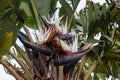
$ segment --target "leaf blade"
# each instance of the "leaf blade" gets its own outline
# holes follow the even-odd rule
[[[0,58],[2,58],[2,57],[5,53],[9,51],[9,50],[12,45],[13,33],[11,32],[6,32],[0,39]]]

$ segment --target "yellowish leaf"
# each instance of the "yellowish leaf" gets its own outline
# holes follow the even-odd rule
[[[0,58],[2,58],[2,57],[5,53],[9,51],[9,50],[12,45],[13,36],[13,32],[5,32],[7,33],[3,34],[4,35],[0,37]]]

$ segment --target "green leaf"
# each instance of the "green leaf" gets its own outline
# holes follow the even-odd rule
[[[76,28],[76,25],[75,25],[75,19],[74,18],[75,18],[74,13],[75,13],[77,7],[80,1],[80,0],[71,0],[71,1],[60,0],[60,3],[62,7],[60,8],[59,16],[63,16],[64,15],[64,17],[62,18],[62,22],[65,23],[67,21],[68,24],[68,28],[67,28],[69,32],[69,30],[71,30],[71,28]],[[71,2],[70,4],[69,2]],[[72,3],[72,4],[71,4]]]
[[[93,5],[91,5],[88,9],[87,11],[88,15],[87,17],[88,21],[87,19],[88,23],[88,26],[92,25],[90,23],[94,22],[92,21],[96,19],[92,19],[94,18],[93,12],[94,14],[93,9]]]
[[[21,2],[20,7],[20,12],[22,16],[23,19],[24,17],[24,24],[29,27],[34,29],[36,25],[36,21],[33,15],[33,14],[30,4],[26,2]]]
[[[57,8],[56,9],[57,1],[58,0],[50,0],[50,17],[52,17]]]
[[[118,59],[117,58],[119,59],[120,58],[120,54],[114,53],[106,53],[104,56],[108,57],[112,59],[112,58],[116,59],[114,58]]]
[[[11,12],[13,11],[10,11],[5,14],[7,15],[4,15],[2,19],[0,19],[1,24],[0,35],[1,37],[4,33],[9,32],[13,32],[13,44],[16,40],[16,38],[18,29],[16,25],[17,21],[16,23],[16,16]],[[11,13],[12,13],[12,14],[11,15]]]
[[[59,16],[63,16],[64,15],[63,21],[65,22],[68,17],[68,22],[69,22],[74,13],[74,12],[68,3],[64,0],[60,0],[60,2],[62,6],[60,9],[60,13]]]
[[[87,21],[86,17],[87,19],[86,13],[86,9],[82,10],[81,10],[79,14],[80,16],[80,24],[82,25],[83,29],[83,33],[87,33],[88,29],[87,25]]]
[[[112,42],[114,40],[112,38],[106,35],[104,35],[102,36],[108,40],[108,41]]]
[[[62,7],[60,9],[59,16],[63,16],[62,21],[64,24],[67,18],[68,20],[68,16],[65,9]]]
[[[88,39],[84,42],[89,43],[97,43],[102,42],[102,40],[98,40],[93,38],[90,38]]]
[[[104,80],[106,78],[107,74],[101,73],[97,73],[96,75],[98,76],[100,80]]]
[[[106,4],[104,3],[101,10],[101,14],[105,14],[106,12]]]
[[[1,2],[0,7],[0,17],[2,12],[3,13],[6,9],[7,5],[7,4],[9,0],[0,0],[0,4]]]
[[[102,11],[98,10],[100,9],[100,5],[98,3],[94,5],[94,10],[91,11],[94,11],[93,15],[93,19],[95,23],[95,20],[99,19],[99,16]]]
[[[50,11],[50,0],[34,0],[34,2],[38,11],[38,13],[42,16],[47,16]]]
[[[19,10],[19,9],[21,2],[29,2],[29,0],[9,0],[15,10]]]
[[[73,8],[74,12],[75,11],[80,1],[81,0],[71,0]]]
[[[11,32],[7,32],[2,36],[0,38],[0,58],[2,58],[2,57],[5,53],[9,51],[9,50],[12,45],[13,33]]]
[[[29,27],[35,29],[36,24],[36,20],[32,17],[27,17],[25,20],[24,24]]]
[[[23,11],[27,14],[25,15],[32,17],[33,16],[30,5],[28,4],[30,3],[25,2],[21,2],[20,6],[20,10],[25,10]]]

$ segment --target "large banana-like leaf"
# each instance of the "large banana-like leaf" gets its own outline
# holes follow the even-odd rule
[[[52,17],[57,8],[56,9],[57,3],[58,0],[50,0],[50,17]]]
[[[50,11],[50,0],[34,0],[35,5],[39,13],[40,14],[46,16],[47,16]]]
[[[68,14],[68,19],[70,19],[70,18],[74,13],[74,12],[69,4],[64,0],[60,0],[60,2],[62,5],[61,11],[63,8],[66,13],[66,17],[67,17]],[[65,14],[64,12],[63,11],[62,16],[63,14],[64,13]]]
[[[14,20],[16,19],[14,14],[11,14],[11,12],[13,11],[10,10],[6,11],[6,14],[3,14],[5,15],[0,18],[0,25],[1,23],[0,27],[1,27],[0,31],[0,35],[1,37],[4,33],[8,32],[12,32],[13,34],[13,44],[16,40],[16,36],[18,36],[16,34],[18,29],[16,25],[17,22]]]
[[[4,56],[6,52],[7,53],[12,45],[13,33],[11,32],[7,32],[2,36],[0,38],[0,58],[2,58],[3,54]]]
[[[60,0],[60,4],[63,6],[60,8],[59,16],[63,16],[64,15],[63,19],[62,17],[62,21],[64,24],[67,20],[68,26],[67,25],[68,29],[69,30],[72,28],[76,27],[75,22],[74,15],[76,11],[76,7],[77,8],[80,1],[81,0],[72,0],[70,1]],[[69,2],[70,2],[70,3],[69,4]],[[71,3],[73,4],[70,4]]]
[[[29,3],[27,2],[21,2],[20,7],[20,12],[22,16],[22,17],[24,20],[25,25],[31,27],[29,28],[34,28],[36,26],[36,22],[34,17],[33,14],[32,10],[30,9],[32,9]]]
[[[75,11],[80,1],[81,0],[71,0],[73,8],[74,12]]]

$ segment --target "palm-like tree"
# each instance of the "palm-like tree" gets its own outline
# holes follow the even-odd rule
[[[95,68],[94,73],[96,79],[96,76],[97,76],[102,79],[105,79],[105,77],[109,77],[110,74],[113,78],[114,79],[119,77],[119,60],[118,55],[119,57],[119,52],[116,50],[119,50],[118,45],[119,40],[118,36],[119,32],[119,17],[120,17],[118,13],[119,13],[119,9],[116,5],[116,3],[112,2],[108,2],[108,4],[103,4],[103,6],[98,5],[100,4],[95,4],[91,2],[88,3],[91,4],[88,8],[83,10],[83,13],[81,10],[80,19],[83,19],[80,21],[83,27],[86,31],[85,32],[89,31],[88,34],[88,41],[89,39],[89,38],[94,39],[94,36],[99,35],[97,36],[101,36],[100,37],[98,45],[95,46],[90,53],[93,53],[88,61],[89,64],[89,60],[90,62],[91,64],[91,59],[93,61],[92,64],[95,60],[96,61],[100,60],[99,65]],[[81,21],[85,20],[88,22],[81,22]],[[89,68],[92,65],[90,64]],[[97,63],[98,62],[94,63],[97,64]],[[109,5],[108,7],[106,6]],[[86,13],[88,14],[85,14]]]
[[[76,80],[80,78],[85,80],[95,78],[104,79],[110,75],[112,75],[113,79],[118,78],[119,76],[119,23],[120,16],[119,13],[120,11],[116,3],[108,0],[105,1],[108,2],[102,5],[95,3],[91,2],[93,1],[88,1],[86,7],[78,13],[76,13],[76,9],[80,0],[72,0],[68,1],[62,0],[59,1],[55,0],[27,0],[13,1],[15,0],[7,1],[1,1],[3,4],[0,9],[0,37],[1,35],[0,42],[0,54],[1,58],[0,63],[18,80],[24,79],[29,80],[34,80],[38,79],[40,80],[55,79],[59,80],[60,79],[72,79]],[[19,69],[15,66],[11,65],[9,61],[11,58],[16,60],[21,67]],[[15,43],[17,36],[24,46],[24,48],[19,47],[19,44]],[[28,27],[36,29],[34,34],[35,40],[29,31]],[[26,34],[20,31],[18,31],[21,27],[25,30]],[[13,45],[15,48],[15,50],[8,50]],[[61,7],[56,7],[58,1],[61,5]],[[97,40],[94,38],[97,35],[101,38]],[[6,53],[7,58],[1,57]],[[89,76],[93,72],[94,76]],[[59,15],[56,20],[56,14]],[[37,29],[40,34],[37,34]],[[87,47],[83,45],[88,44]],[[46,19],[42,17],[46,17]],[[83,56],[82,58],[81,60],[81,56]],[[72,48],[77,47],[74,49]]]

